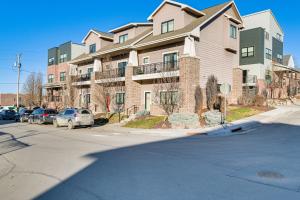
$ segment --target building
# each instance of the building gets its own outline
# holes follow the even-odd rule
[[[244,92],[250,90],[254,93],[258,92],[260,94],[266,91],[271,98],[284,98],[295,95],[295,92],[290,91],[298,91],[300,86],[299,82],[300,78],[299,71],[295,67],[293,57],[289,55],[284,56],[283,48],[284,46],[284,33],[280,25],[271,10],[263,11],[243,16],[243,20],[245,28],[240,32],[240,67],[243,71],[243,84]]]
[[[69,42],[65,42],[67,43],[62,44],[57,47],[54,47],[48,50],[48,56],[47,79],[47,83],[43,86],[46,90],[47,94],[46,102],[48,105],[48,107],[55,108],[59,108],[65,106],[67,99],[67,94],[66,90],[67,86],[67,79],[69,71],[69,66],[68,62],[82,54],[87,51],[85,45]]]
[[[3,94],[5,93],[0,93],[0,106],[12,106],[17,105],[17,94],[7,93]],[[24,105],[24,100],[23,95],[20,94],[19,99],[19,105]]]
[[[83,54],[69,62],[71,66],[70,74],[72,75],[75,105],[79,107],[88,107],[95,112],[116,111],[120,109],[128,111],[132,109],[147,110],[154,114],[165,114],[162,104],[180,104],[178,112],[195,112],[195,93],[198,86],[204,90],[209,75],[216,75],[219,84],[228,83],[233,87],[229,98],[230,102],[236,102],[238,97],[242,95],[242,72],[239,68],[239,32],[243,25],[243,21],[236,6],[233,1],[213,6],[203,10],[199,10],[187,5],[173,1],[165,0],[150,15],[147,22],[137,23],[131,23],[111,30],[110,34],[94,31],[90,31],[82,42],[88,46],[89,53]],[[171,84],[175,87],[170,90]]]

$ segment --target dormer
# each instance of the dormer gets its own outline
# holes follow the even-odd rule
[[[196,19],[205,15],[205,13],[204,13],[185,4],[184,4],[169,0],[164,0],[158,7],[148,18],[148,21],[153,22],[153,35],[157,35],[175,31],[184,27],[189,24]]]
[[[99,31],[95,30],[96,29],[91,29],[84,38],[82,42],[87,48],[87,52],[85,53],[94,53],[100,49],[104,47],[113,43],[113,36],[112,34]]]
[[[114,34],[113,39],[115,44],[120,44],[125,42],[128,40],[132,39],[142,33],[152,28],[152,23],[148,22],[146,23],[130,23],[112,30],[110,31],[109,32]]]

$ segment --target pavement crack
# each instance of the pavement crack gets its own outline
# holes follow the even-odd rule
[[[53,179],[59,182],[60,182],[63,180],[61,179],[60,178],[53,175],[42,172],[28,171],[14,171],[14,173],[19,174],[24,174],[35,175],[39,175],[49,178]]]
[[[7,156],[2,155],[2,158],[10,165],[10,169],[5,173],[6,174],[0,175],[0,179],[1,179],[7,176],[8,175],[15,169],[16,165],[17,164],[15,164],[6,157]]]

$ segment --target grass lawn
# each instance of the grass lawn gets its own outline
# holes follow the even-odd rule
[[[254,107],[250,107],[234,106],[230,106],[228,107],[227,120],[228,122],[232,122],[240,119],[245,118],[261,113],[265,111],[264,109],[259,109]]]
[[[156,126],[160,124],[165,120],[165,116],[149,116],[147,117],[136,119],[127,123],[124,127],[131,128],[135,128],[152,129],[156,127]]]

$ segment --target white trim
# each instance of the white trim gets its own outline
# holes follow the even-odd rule
[[[206,15],[206,14],[192,7],[185,4],[184,4],[170,0],[164,0],[151,14],[147,19],[149,21],[153,20],[153,17],[159,10],[163,6],[167,3],[179,6],[181,9],[182,10],[188,9],[203,16]]]
[[[144,91],[144,108],[146,111],[146,103],[145,105],[146,101],[146,93],[150,93],[150,106],[149,104],[150,110],[147,111],[151,111],[152,99],[152,91],[146,90],[148,91]]]
[[[82,43],[85,44],[85,41],[91,33],[92,33],[96,34],[100,39],[101,37],[107,39],[112,40],[114,39],[103,35],[102,35],[96,31],[92,29],[86,34],[87,35],[83,38]]]
[[[120,27],[119,27],[116,28],[108,31],[111,33],[121,32],[124,28],[124,30],[131,28],[129,27],[144,26],[151,26],[154,24],[150,22],[146,22],[144,23],[131,23],[124,25]]]
[[[172,50],[174,51],[163,52],[162,55],[163,56],[167,54],[169,54],[176,53],[177,55],[177,60],[179,57],[179,50]]]

